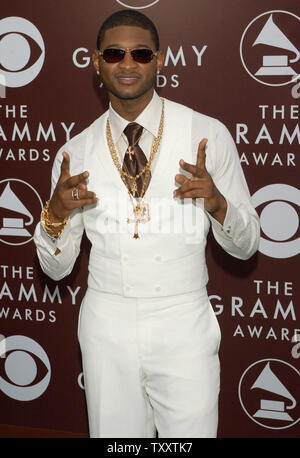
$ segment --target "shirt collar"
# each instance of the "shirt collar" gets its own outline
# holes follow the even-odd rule
[[[158,136],[158,131],[161,114],[162,105],[160,98],[154,90],[153,96],[150,102],[134,121],[140,125],[154,136]],[[109,119],[112,135],[115,142],[118,142],[125,128],[129,123],[126,119],[122,118],[112,107],[110,102],[109,107]]]

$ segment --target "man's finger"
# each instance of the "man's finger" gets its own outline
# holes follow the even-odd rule
[[[87,184],[84,182],[82,182],[78,184],[77,187],[78,189],[85,190],[86,192],[87,188]]]
[[[70,177],[70,157],[68,153],[67,152],[63,152],[62,154],[63,158],[61,165],[61,168],[60,181],[64,181]]]
[[[73,199],[69,201],[68,205],[68,209],[72,211],[77,208],[84,207],[90,205],[98,204],[96,203],[100,200],[96,197],[92,197],[94,198],[90,198],[75,200]]]
[[[206,198],[208,197],[208,193],[206,189],[198,188],[194,188],[179,194],[176,197],[180,198],[178,199],[195,198]]]
[[[194,165],[187,163],[183,160],[180,160],[179,163],[181,167],[181,168],[190,173],[195,177],[201,178],[202,177],[205,175],[206,172],[207,171],[200,168],[196,165]]]
[[[65,183],[68,188],[73,188],[77,186],[81,183],[84,183],[85,185],[85,181],[88,177],[89,175],[90,174],[86,171],[82,173],[71,177]]]
[[[185,196],[185,193],[196,190],[200,193],[202,193],[206,188],[205,181],[202,179],[197,179],[193,178],[195,179],[188,180],[177,189],[173,192],[173,195],[177,197],[181,197]],[[202,194],[198,196],[202,197]]]
[[[175,177],[175,181],[180,184],[182,185],[183,184],[187,181],[188,181],[188,179],[185,175],[181,174],[177,174]]]
[[[197,167],[206,171],[206,167],[205,163],[206,159],[206,154],[205,150],[208,139],[204,138],[205,139],[202,139],[200,143],[199,143],[197,155],[197,161],[196,163]]]
[[[89,191],[78,190],[78,199],[74,199],[73,200],[72,193],[70,194],[73,201],[74,200],[80,200],[80,201],[89,199],[94,199],[96,196],[95,192]]]

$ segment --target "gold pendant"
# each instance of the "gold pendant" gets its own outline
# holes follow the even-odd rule
[[[135,194],[137,193],[137,184],[135,180],[134,182],[131,189],[132,193],[132,194],[135,198]]]
[[[141,201],[135,206],[134,211],[135,216],[138,221],[138,222],[145,223],[149,221],[150,221],[150,211],[149,204],[145,202]]]
[[[136,220],[135,221],[135,229],[133,238],[137,239],[141,237],[139,235],[138,232],[138,222],[140,221]]]
[[[134,153],[133,147],[132,146],[128,146],[127,150],[129,155],[130,160],[132,161],[132,156]]]

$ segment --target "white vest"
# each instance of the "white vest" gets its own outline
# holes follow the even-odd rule
[[[175,175],[181,172],[179,162],[181,158],[190,163],[196,163],[192,153],[192,122],[193,110],[165,99],[165,117],[164,130],[156,164],[150,183],[145,195],[145,200],[150,206],[150,221],[138,225],[140,239],[133,238],[135,224],[126,222],[128,217],[133,219],[133,207],[127,190],[113,162],[106,141],[106,124],[109,112],[105,113],[93,123],[87,131],[87,138],[84,157],[83,170],[90,170],[89,189],[94,191],[99,199],[98,205],[84,209],[83,216],[86,233],[92,245],[90,256],[88,287],[100,291],[132,297],[154,297],[180,294],[199,289],[206,285],[208,278],[205,257],[206,236],[209,228],[209,221],[202,208],[204,199],[197,199],[197,204],[188,198],[183,201],[173,198],[173,192],[176,188]]]

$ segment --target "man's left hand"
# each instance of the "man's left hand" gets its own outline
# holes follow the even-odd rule
[[[215,185],[210,174],[207,171],[205,163],[206,161],[206,157],[205,148],[208,140],[204,138],[200,143],[198,148],[196,165],[189,164],[182,160],[178,161],[182,169],[192,174],[190,179],[182,174],[177,174],[175,177],[176,182],[182,185],[174,191],[174,196],[181,199],[188,198],[204,198],[204,209],[213,215],[222,225],[226,215],[227,205],[226,201]]]

